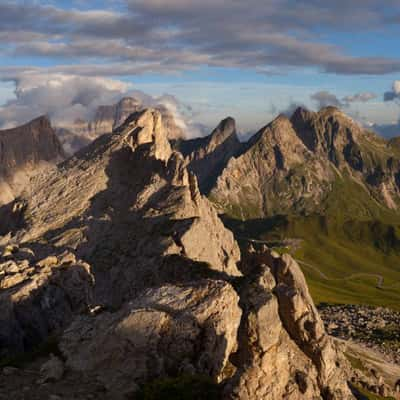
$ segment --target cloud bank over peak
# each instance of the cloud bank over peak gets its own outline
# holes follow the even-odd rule
[[[317,108],[321,108],[329,106],[332,106],[340,108],[349,108],[352,103],[366,103],[379,97],[375,93],[369,92],[362,92],[346,96],[342,98],[338,98],[335,94],[325,90],[314,93],[309,97],[313,100],[317,106]]]
[[[360,93],[357,93],[353,95],[346,96],[341,100],[346,104],[359,102],[364,103],[375,99],[378,97],[375,93],[369,92],[364,92]]]
[[[342,102],[333,94],[328,91],[320,91],[315,93],[310,96],[312,100],[316,102],[318,108],[321,108],[329,106],[341,107],[342,106]]]
[[[0,107],[0,127],[5,128],[19,125],[44,114],[48,115],[54,124],[58,125],[78,119],[90,119],[99,105],[113,103],[129,90],[129,85],[123,82],[104,78],[95,77],[91,78],[71,75],[55,74],[44,75],[44,74],[29,73],[19,75],[14,78],[15,86],[15,98],[7,102],[4,106]]]
[[[191,109],[181,102],[174,96],[167,94],[157,97],[150,96],[142,91],[133,89],[131,84],[118,80],[101,77],[84,77],[75,75],[55,74],[43,74],[31,72],[16,75],[13,79],[15,83],[15,98],[0,106],[0,129],[6,129],[21,125],[41,115],[48,115],[54,127],[72,129],[77,121],[85,121],[89,123],[95,118],[100,106],[107,106],[116,104],[124,97],[134,97],[142,107],[163,107],[173,116],[175,125],[190,137],[199,136],[203,134],[192,121]],[[93,138],[80,137],[84,143]],[[67,150],[72,147],[69,143],[65,143]],[[77,138],[71,135],[71,140]]]

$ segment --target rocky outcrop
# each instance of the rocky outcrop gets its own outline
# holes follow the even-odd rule
[[[99,106],[94,117],[90,127],[95,133],[96,136],[99,136],[103,134],[112,132],[114,128],[115,129],[122,125],[125,121],[131,114],[140,110],[142,106],[139,100],[129,97],[122,98],[118,103],[113,105],[103,106]]]
[[[220,122],[220,123],[210,135],[203,138],[181,141],[177,141],[177,148],[185,156],[188,167],[197,177],[199,182],[199,186],[202,193],[208,193],[210,189],[214,186],[216,180],[231,158],[237,155],[240,151],[242,147],[238,139],[236,131],[235,120],[230,117]]]
[[[388,141],[365,129],[337,108],[327,107],[315,113],[299,108],[293,115],[291,119],[298,135],[313,152],[326,159],[343,173],[348,173],[352,179],[362,183],[374,201],[377,201],[389,209],[397,209],[400,200],[399,183],[400,160],[398,152],[392,141]]]
[[[291,121],[296,130],[298,136],[311,151],[329,159],[334,164],[338,167],[345,161],[350,162],[354,169],[358,169],[362,170],[362,160],[357,158],[359,154],[356,144],[363,135],[362,128],[349,117],[335,107],[328,107],[322,109],[317,113],[302,108],[298,108],[291,117]],[[353,157],[349,157],[352,153]]]
[[[61,161],[64,157],[64,153],[61,145],[47,117],[42,116],[22,126],[16,128],[0,131],[0,205],[7,203],[14,199],[23,189],[29,181],[30,177],[39,171],[43,170]]]
[[[221,381],[223,373],[228,364],[228,358],[237,348],[237,331],[240,323],[241,311],[238,305],[238,297],[231,285],[225,282],[208,280],[180,286],[169,285],[145,291],[134,301],[125,305],[120,311],[114,313],[104,312],[97,316],[79,318],[65,331],[61,343],[61,348],[67,359],[67,366],[75,370],[96,374],[99,379],[112,390],[131,385],[132,381],[138,384],[165,376],[175,376],[183,374],[199,374],[211,376]]]
[[[79,119],[70,124],[64,124],[61,126],[57,127],[57,132],[61,140],[69,154],[73,154],[80,149],[87,145],[92,141],[104,134],[107,134],[120,127],[130,115],[146,108],[141,101],[132,97],[125,97],[115,104],[98,106],[94,116],[91,120],[85,120]],[[162,113],[163,123],[169,139],[176,139],[185,137],[183,130],[176,123],[174,116],[168,108],[160,104],[157,109]]]
[[[43,259],[37,259],[33,251],[28,248],[20,248],[4,248],[0,263],[0,305],[1,313],[0,336],[0,357],[8,356],[30,350],[39,344],[47,340],[51,334],[59,333],[65,326],[78,312],[87,312],[91,299],[93,280],[89,265],[76,259],[72,253],[65,252],[58,256],[49,256]]]
[[[27,349],[34,344],[29,338],[45,339],[46,335],[56,335],[68,370],[79,374],[86,380],[100,382],[114,399],[137,390],[139,385],[166,376],[205,375],[221,385],[226,399],[317,399],[352,399],[346,385],[345,364],[330,338],[326,335],[298,265],[288,256],[280,257],[266,249],[250,250],[242,255],[232,233],[224,227],[211,203],[200,194],[195,175],[187,171],[185,158],[170,147],[160,111],[149,109],[132,114],[122,126],[110,134],[103,136],[49,173],[35,177],[30,191],[26,191],[8,208],[1,210],[3,255],[1,284],[5,291],[0,299],[4,320],[0,332],[3,353]],[[299,155],[308,152],[302,144],[288,141],[288,145],[298,146]]]
[[[240,289],[240,304],[243,310],[242,324],[239,333],[239,350],[231,360],[237,369],[235,374],[227,383],[225,390],[227,398],[234,399],[312,399],[316,398],[333,399],[349,399],[353,398],[346,384],[346,362],[324,330],[324,326],[312,301],[302,273],[296,262],[288,254],[281,257],[265,248],[257,250],[250,248],[241,263],[246,278]]]

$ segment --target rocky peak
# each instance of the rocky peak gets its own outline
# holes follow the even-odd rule
[[[55,133],[47,116],[41,116],[21,126],[12,129],[0,130],[0,138],[2,141],[2,146],[1,150],[5,150],[5,146],[9,143],[14,142],[18,142],[31,141],[34,146],[32,153],[36,151],[44,151],[46,158],[51,159],[59,156],[63,156],[63,151]],[[37,145],[43,145],[43,148],[38,148]],[[13,149],[14,151],[18,149]]]
[[[62,127],[58,127],[57,131],[62,141],[66,145],[71,155],[82,148],[93,140],[104,134],[110,133],[114,130],[119,128],[131,114],[142,111],[146,108],[139,99],[132,97],[124,97],[118,103],[110,105],[102,105],[98,107],[93,118],[89,120],[77,120],[73,123]],[[163,121],[163,125],[169,139],[176,139],[185,137],[184,129],[178,124],[173,113],[166,107],[162,105],[155,106],[161,112]]]
[[[283,114],[279,114],[270,124],[269,123],[265,129],[269,129],[275,141],[276,140],[281,140],[281,138],[284,138],[293,133],[293,130],[291,122],[288,117]]]
[[[95,115],[92,121],[89,121],[89,130],[92,130],[96,136],[100,136],[101,134],[110,133],[114,129],[118,128],[128,117],[131,114],[141,109],[142,106],[139,100],[131,97],[124,97],[114,105],[102,105],[97,108]]]
[[[172,152],[159,110],[147,109],[131,115],[122,126],[111,134],[103,136],[63,164],[52,175],[39,177],[33,183],[32,192],[22,194],[21,201],[26,203],[22,213],[18,213],[18,220],[27,227],[23,233],[24,240],[32,240],[53,229],[65,229],[66,224],[76,225],[77,231],[68,240],[70,246],[79,248],[80,256],[90,257],[96,246],[96,240],[102,241],[114,225],[123,227],[131,218],[131,226],[122,229],[131,231],[123,241],[130,246],[128,237],[147,234],[164,235],[171,230],[172,239],[160,238],[160,248],[154,248],[154,255],[165,252],[191,254],[199,261],[209,262],[226,273],[238,274],[235,264],[239,252],[231,233],[225,230],[206,199],[202,198],[198,190],[196,177],[188,175],[183,157],[178,153]],[[146,244],[144,237],[135,244],[150,248],[153,240]],[[16,224],[10,223],[8,230],[17,231]],[[223,242],[208,235],[212,234],[224,238]],[[68,181],[79,182],[75,185],[67,185]],[[107,230],[100,227],[107,221]],[[170,218],[183,222],[175,224]],[[2,231],[7,231],[7,227],[2,225]],[[86,238],[77,239],[82,233]],[[90,225],[89,234],[84,233]],[[49,207],[56,203],[59,207]]]
[[[219,123],[217,127],[208,136],[187,140],[182,140],[176,143],[180,152],[191,160],[199,159],[204,157],[204,155],[211,153],[218,147],[222,145],[226,142],[235,143],[239,144],[240,143],[237,136],[235,120],[231,117],[227,117]]]
[[[242,145],[237,138],[235,119],[228,117],[220,122],[210,135],[202,138],[198,138],[190,140],[177,141],[175,147],[185,156],[189,170],[195,173],[199,182],[200,190],[204,193],[208,193],[210,189],[214,184],[217,177],[222,171],[231,158],[236,156],[241,151]]]
[[[295,204],[302,209],[314,208],[325,194],[324,189],[332,176],[331,166],[323,166],[317,155],[310,150],[299,136],[291,120],[284,115],[279,115],[278,117],[255,134],[243,147],[236,159],[231,159],[218,178],[215,185],[210,192],[211,196],[216,203],[223,206],[224,212],[231,213],[240,218],[255,218],[259,216],[292,211]],[[298,115],[304,114],[306,110],[297,110]]]
[[[264,127],[249,140],[246,146],[250,151],[255,145],[260,153],[269,153],[274,154],[275,161],[274,165],[279,168],[289,167],[289,166],[302,161],[308,152],[294,130],[291,122],[285,115],[281,114],[270,123]]]
[[[172,150],[168,140],[167,133],[162,122],[162,115],[158,110],[152,109],[146,109],[132,114],[127,118],[121,129],[116,131],[116,132],[121,134],[134,150],[138,147],[145,144],[151,145],[152,151],[156,159],[166,161],[170,158]]]
[[[234,141],[238,142],[236,130],[236,125],[235,120],[231,117],[227,117],[226,119],[222,120],[219,124],[214,130],[208,137],[207,151],[212,151],[218,146],[225,142],[226,140],[231,139]]]
[[[384,206],[391,209],[397,209],[400,202],[400,162],[396,140],[388,141],[362,128],[359,124],[336,107],[324,107],[318,113],[299,107],[289,119],[282,114],[260,130],[241,147],[235,158],[231,158],[217,178],[214,185],[209,191],[214,201],[223,206],[224,212],[234,212],[236,217],[245,218],[284,212],[293,213],[294,208],[301,213],[312,213],[321,212],[329,204],[331,191],[338,179],[346,179],[346,185],[363,185],[374,201],[378,200]],[[371,213],[369,208],[365,214]]]
[[[338,167],[343,160],[346,146],[357,142],[362,134],[360,127],[350,118],[337,108],[330,106],[322,109],[318,112],[313,112],[298,108],[290,119],[298,136],[311,151],[326,157]]]
[[[141,109],[143,106],[139,100],[132,97],[124,97],[116,104],[115,108],[115,112],[113,117],[114,121],[112,129],[116,129],[125,122],[129,115],[136,111]]]
[[[290,118],[291,121],[304,120],[312,118],[316,113],[315,112],[303,107],[297,107]]]
[[[51,124],[49,119],[46,115],[42,115],[35,119],[30,122],[29,125],[31,129],[41,129],[43,130],[52,129]]]
[[[45,116],[41,116],[24,125],[15,128],[0,131],[0,204],[9,201],[14,197],[19,194],[28,182],[30,177],[40,170],[61,161],[64,157],[64,151],[50,123],[49,119]]]

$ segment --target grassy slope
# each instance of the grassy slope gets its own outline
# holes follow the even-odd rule
[[[377,281],[376,277],[361,276],[346,280],[326,280],[319,273],[303,263],[302,268],[309,283],[311,292],[316,302],[368,304],[375,305],[384,305],[396,309],[400,309],[400,253],[394,250],[386,251],[378,247],[371,237],[363,238],[356,238],[347,232],[340,232],[338,228],[333,232],[324,232],[315,228],[315,224],[308,224],[305,219],[302,224],[298,224],[296,231],[301,234],[302,229],[304,241],[300,249],[295,252],[295,257],[317,267],[326,274],[327,278],[334,279],[348,277],[352,274],[366,273],[383,275],[384,280],[383,285],[384,289],[376,288]],[[396,285],[389,289],[390,285]]]
[[[279,216],[267,219],[241,221],[233,219],[226,219],[226,223],[236,234],[237,238],[257,238],[266,240],[270,243],[276,243],[285,238],[302,238],[301,247],[293,251],[296,258],[310,265],[301,265],[308,281],[313,298],[316,302],[368,304],[377,306],[382,305],[400,310],[400,215],[381,206],[370,197],[362,186],[347,177],[338,179],[330,195],[322,206],[324,216]],[[377,288],[377,278],[364,275],[347,280],[342,278],[361,273],[366,274],[378,274],[384,276],[383,289]],[[327,280],[316,271],[315,266],[329,278],[337,280]]]

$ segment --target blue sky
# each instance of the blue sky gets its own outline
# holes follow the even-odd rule
[[[400,47],[397,40],[400,35],[400,3],[396,0],[385,0],[385,8],[378,0],[338,0],[330,3],[317,0],[250,0],[246,2],[234,0],[180,0],[46,1],[5,1],[0,3],[0,127],[24,122],[38,112],[60,116],[65,109],[67,118],[86,117],[102,101],[111,101],[136,89],[155,98],[167,94],[172,95],[185,112],[185,118],[211,127],[227,115],[235,117],[241,131],[254,131],[279,113],[300,104],[315,109],[328,104],[337,105],[363,123],[398,124],[400,109]],[[92,94],[90,101],[82,95],[87,83]]]

